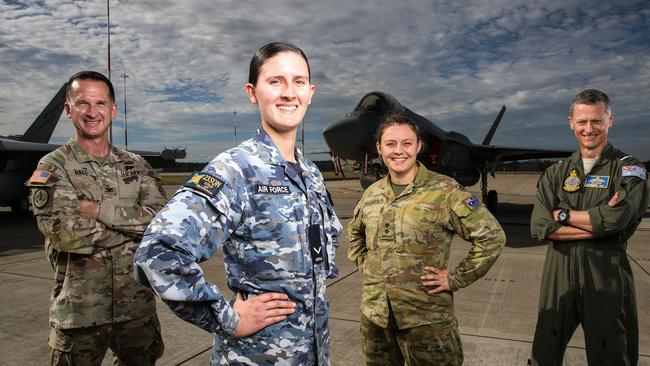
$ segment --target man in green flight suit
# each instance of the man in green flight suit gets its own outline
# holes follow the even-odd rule
[[[50,300],[50,330],[51,365],[100,365],[108,347],[113,351],[115,365],[153,365],[163,352],[163,344],[152,290],[136,282],[133,277],[133,255],[149,222],[166,202],[159,179],[151,167],[142,157],[118,148],[109,142],[108,129],[117,112],[113,86],[104,75],[91,71],[82,71],[72,76],[68,82],[65,111],[75,127],[76,135],[65,144],[42,158],[35,172],[27,183],[31,190],[31,200],[38,226],[45,238],[45,248],[55,273],[55,280]]]
[[[627,241],[638,226],[647,208],[647,174],[644,165],[635,158],[615,149],[608,141],[608,131],[615,119],[608,96],[600,90],[588,89],[577,94],[572,102],[568,123],[578,142],[580,148],[571,157],[548,168],[540,179],[531,221],[531,235],[540,240],[550,240],[541,283],[538,318],[532,350],[532,365],[561,365],[566,347],[579,323],[584,329],[588,365],[636,365],[638,358],[638,323],[633,276],[626,253]]]

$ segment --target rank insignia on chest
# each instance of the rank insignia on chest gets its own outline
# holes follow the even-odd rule
[[[216,177],[208,173],[204,172],[194,172],[191,177],[191,178],[186,181],[183,186],[195,189],[199,191],[207,194],[213,197],[218,193],[223,186],[223,181]]]
[[[581,183],[580,179],[577,175],[577,173],[575,169],[570,172],[569,177],[567,177],[564,181],[563,190],[567,192],[574,192],[580,189],[580,185]]]
[[[468,198],[463,201],[465,205],[469,208],[473,210],[477,208],[479,205],[479,200],[472,196]]]
[[[608,187],[608,185],[610,177],[608,176],[604,176],[588,175],[585,180],[584,187],[591,188],[599,188],[604,189]]]
[[[30,184],[47,184],[52,174],[53,173],[45,171],[39,170],[35,170],[31,177],[30,178],[27,183]]]

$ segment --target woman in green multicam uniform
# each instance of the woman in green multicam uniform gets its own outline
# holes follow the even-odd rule
[[[363,351],[367,365],[429,365],[462,365],[463,353],[453,308],[453,292],[470,284],[485,274],[495,261],[505,244],[505,235],[499,224],[483,204],[451,178],[428,170],[415,159],[422,148],[416,124],[405,115],[387,116],[378,129],[376,146],[390,174],[368,188],[355,208],[353,218],[348,227],[350,243],[348,257],[358,265],[363,277],[363,293],[361,305],[361,327]],[[448,262],[451,242],[455,233],[473,243],[467,255],[455,268],[448,270]]]

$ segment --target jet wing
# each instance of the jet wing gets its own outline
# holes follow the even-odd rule
[[[10,138],[0,138],[0,156],[5,157],[13,157],[18,154],[25,153],[40,153],[43,155],[57,148],[60,145],[56,145],[44,143],[32,142],[15,140]]]
[[[496,146],[474,145],[472,149],[479,160],[495,162],[502,162],[520,160],[524,160],[550,158],[563,158],[572,155],[574,151],[563,150],[538,149]]]

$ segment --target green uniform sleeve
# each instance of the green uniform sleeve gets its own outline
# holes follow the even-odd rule
[[[498,222],[485,206],[481,203],[468,192],[462,190],[458,190],[451,194],[449,203],[451,208],[450,217],[450,225],[457,234],[472,244],[468,253],[448,275],[448,280],[451,292],[466,287],[487,273],[502,251],[506,241],[505,233]]]
[[[547,169],[542,175],[537,185],[537,191],[530,223],[531,236],[541,241],[546,239],[549,235],[556,231],[561,225],[553,219],[552,213],[555,208],[560,206],[559,200],[553,191],[554,185],[551,172]]]
[[[99,238],[110,240],[109,236],[114,234],[105,230],[105,226],[95,220],[87,219],[81,217],[79,198],[67,175],[62,167],[54,161],[40,161],[37,170],[49,172],[51,175],[47,182],[43,184],[28,183],[31,192],[30,197],[39,229],[53,247],[59,251],[83,254],[92,254],[94,247],[94,242]]]
[[[102,202],[98,216],[98,220],[112,229],[128,234],[139,236],[143,234],[149,223],[160,209],[162,209],[167,201],[158,176],[148,163],[144,162],[145,166],[144,176],[139,187],[138,198],[138,202],[134,204],[133,199],[122,199],[118,196],[113,200]]]
[[[648,196],[646,180],[636,176],[622,177],[615,188],[615,192],[619,192],[619,197],[614,206],[609,206],[608,202],[592,208],[588,210],[592,227],[592,233],[594,238],[599,238],[608,235],[624,231],[629,225],[635,222],[644,215],[647,206]]]
[[[362,212],[361,208],[363,207],[363,196],[355,207],[353,217],[348,226],[348,236],[350,244],[348,252],[348,258],[356,264],[358,268],[361,268],[365,260],[367,251],[365,232],[365,225],[363,221]]]

